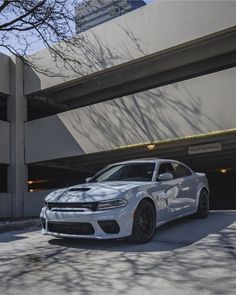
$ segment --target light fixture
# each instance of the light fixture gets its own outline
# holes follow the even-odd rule
[[[220,172],[224,174],[225,173],[227,172],[227,169],[220,169]]]
[[[154,150],[156,146],[155,144],[149,144],[146,146],[148,150]]]
[[[29,192],[34,192],[34,189],[30,189]]]
[[[29,180],[28,183],[29,184],[33,184],[35,182],[33,180]]]

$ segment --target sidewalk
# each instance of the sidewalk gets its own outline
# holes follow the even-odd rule
[[[23,219],[15,220],[0,220],[0,233],[6,232],[8,231],[12,231],[25,229],[29,227],[36,226],[40,226],[41,224],[40,219],[38,218],[21,218]]]

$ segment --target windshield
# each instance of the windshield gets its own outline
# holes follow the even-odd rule
[[[94,182],[115,181],[152,181],[153,174],[155,166],[155,163],[133,163],[131,164],[125,164],[115,165],[108,168],[104,170],[100,173],[94,176],[90,181],[90,182]]]

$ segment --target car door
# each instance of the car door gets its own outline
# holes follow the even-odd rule
[[[171,162],[162,162],[159,166],[157,173],[158,193],[160,197],[162,193],[165,198],[158,198],[158,206],[159,210],[158,211],[159,218],[162,222],[163,221],[174,218],[179,213],[183,206],[182,193],[183,192],[179,189],[180,185],[179,184],[180,180],[176,179],[175,172]],[[165,173],[170,173],[174,176],[172,180],[163,181],[159,181],[158,177],[160,174],[164,174]]]
[[[182,208],[181,209],[181,213],[185,213],[190,212],[194,210],[197,191],[195,180],[195,177],[191,170],[186,166],[181,163],[177,162],[172,162],[172,163],[175,173],[176,180],[178,180],[179,185],[179,189],[181,192],[181,200],[182,200],[181,204]]]

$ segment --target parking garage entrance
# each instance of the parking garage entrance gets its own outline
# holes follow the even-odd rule
[[[196,171],[206,173],[209,181],[211,199],[210,204],[211,209],[236,209],[236,188],[235,184],[236,174],[236,129],[229,130],[194,136],[170,140],[156,141],[148,143],[122,147],[104,152],[82,155],[75,157],[37,163],[29,166],[29,192],[60,188],[85,182],[86,178],[91,176],[105,166],[109,164],[131,159],[155,157],[162,158],[175,159],[184,162]]]

